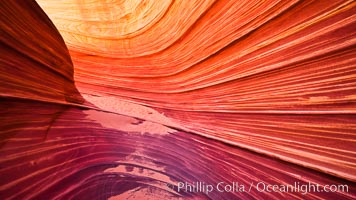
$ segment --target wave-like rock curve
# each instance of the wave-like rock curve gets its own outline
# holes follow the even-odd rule
[[[38,1],[42,9],[34,2],[7,1],[1,3],[0,98],[0,194],[1,199],[167,199],[171,198],[216,199],[356,199],[356,153],[355,99],[356,95],[355,30],[355,3],[350,1],[156,1],[68,1],[61,3],[54,1]],[[259,192],[262,183],[273,185],[348,185],[348,191],[322,192]],[[221,192],[215,187],[213,191],[190,191],[180,186],[197,183],[216,186],[220,182],[243,186],[245,191]]]

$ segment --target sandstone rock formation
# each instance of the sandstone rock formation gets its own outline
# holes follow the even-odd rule
[[[356,199],[356,117],[355,2],[342,0],[308,1],[244,1],[217,1],[207,0],[185,1],[152,0],[128,1],[39,1],[5,1],[0,3],[1,29],[0,65],[0,199],[186,199]],[[257,185],[262,182],[273,185],[297,184],[348,185],[348,191],[322,192],[260,192]],[[183,183],[193,184],[198,182],[215,185],[222,181],[228,184],[238,183],[246,188],[246,192],[186,191],[178,187]]]

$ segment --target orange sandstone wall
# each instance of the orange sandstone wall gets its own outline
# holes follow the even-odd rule
[[[68,46],[75,66],[75,80],[82,93],[99,95],[103,98],[114,97],[154,108],[173,120],[179,128],[264,154],[351,180],[356,181],[355,109],[356,73],[355,52],[355,2],[340,0],[322,1],[205,1],[120,1],[108,3],[97,1],[89,3],[69,1],[65,4],[38,1],[42,7],[57,26]],[[97,105],[102,104],[99,98],[91,98]]]
[[[0,199],[356,199],[356,117],[355,104],[356,100],[355,25],[355,3],[351,1],[274,1],[213,1],[207,0],[185,1],[152,0],[132,1],[36,1],[5,1],[0,3]],[[272,185],[348,185],[348,191],[323,192],[319,191],[260,192],[261,183]],[[244,191],[194,191],[184,190],[180,184],[201,184],[216,186],[219,182],[244,187]]]

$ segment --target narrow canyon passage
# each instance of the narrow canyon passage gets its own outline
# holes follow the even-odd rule
[[[187,1],[151,0],[115,1],[5,1],[0,3],[0,39],[0,199],[356,199],[356,115],[355,2],[342,0],[324,1],[221,1],[205,0]]]

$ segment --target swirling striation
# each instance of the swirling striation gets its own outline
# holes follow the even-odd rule
[[[356,145],[354,145],[356,133],[355,108],[356,97],[355,26],[355,2],[346,0],[328,1],[268,1],[205,1],[206,7],[199,5],[200,1],[174,1],[168,9],[158,2],[162,7],[151,12],[165,13],[163,17],[145,31],[131,37],[122,37],[120,31],[107,36],[105,29],[116,29],[122,22],[118,19],[112,19],[108,24],[93,16],[100,15],[101,7],[93,8],[99,4],[119,9],[124,5],[119,2],[106,4],[101,1],[92,4],[68,3],[72,6],[67,12],[79,12],[91,5],[96,14],[86,18],[82,15],[61,15],[63,8],[56,8],[54,4],[39,1],[58,27],[69,47],[75,67],[75,78],[81,93],[96,94],[104,98],[113,97],[155,108],[174,120],[179,128],[196,133],[254,151],[351,180],[356,181]],[[106,27],[99,36],[91,28],[94,22]],[[140,19],[142,23],[147,23],[148,16],[142,20],[140,15],[129,19],[128,25]],[[70,21],[73,17],[81,22],[80,28]],[[90,41],[97,39],[103,41],[99,45]],[[65,35],[69,32],[75,34],[75,38]],[[181,15],[174,14],[176,9],[180,10]],[[93,101],[99,106],[101,100]],[[179,31],[170,33],[178,27]],[[138,4],[132,0],[133,6]],[[109,43],[111,48],[105,48]]]
[[[238,1],[163,1],[144,0],[124,1],[38,1],[42,9],[35,2],[5,1],[1,3],[0,48],[0,199],[312,199],[356,199],[356,123],[355,2],[346,0]],[[321,192],[260,192],[257,183],[276,185],[298,184],[347,185],[349,191]],[[195,192],[179,190],[179,183],[197,183],[214,184],[221,182],[245,186],[245,192]]]

